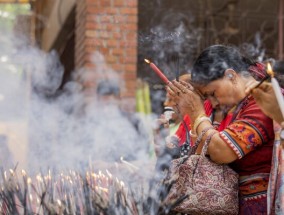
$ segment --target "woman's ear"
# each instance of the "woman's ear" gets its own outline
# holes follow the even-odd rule
[[[235,71],[232,69],[227,69],[224,74],[225,77],[233,81],[234,83],[236,80],[236,75],[237,75]]]

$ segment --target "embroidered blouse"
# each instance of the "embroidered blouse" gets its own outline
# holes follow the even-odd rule
[[[274,138],[273,121],[263,113],[257,105],[252,97],[249,97],[241,104],[242,106],[238,112],[233,118],[232,120],[220,133],[221,138],[228,144],[237,155],[239,159],[229,165],[240,175],[239,187],[241,196],[246,199],[255,198],[266,196],[269,178],[269,174],[271,169],[271,164]]]

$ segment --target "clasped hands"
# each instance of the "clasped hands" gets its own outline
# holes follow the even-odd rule
[[[175,100],[177,112],[178,111],[183,116],[187,114],[190,116],[191,120],[195,120],[197,116],[198,116],[205,113],[203,102],[204,102],[201,98],[201,94],[197,92],[191,84],[187,82],[183,81],[178,81],[174,80],[167,85],[166,89],[169,94],[169,95],[174,102]]]

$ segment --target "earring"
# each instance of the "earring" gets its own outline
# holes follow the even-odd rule
[[[233,75],[232,74],[228,74],[228,78],[232,79],[233,77]]]

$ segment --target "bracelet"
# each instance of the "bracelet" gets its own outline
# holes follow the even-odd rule
[[[219,132],[217,131],[215,132],[213,132],[207,136],[207,137],[202,148],[202,150],[201,155],[205,156],[207,152],[209,144],[210,143],[213,136]]]
[[[200,114],[195,118],[197,119],[202,117],[206,117],[208,116],[204,113]]]
[[[193,128],[194,133],[197,133],[197,129],[200,124],[205,121],[210,121],[208,122],[212,123],[211,119],[209,117],[205,116],[198,118],[194,121]]]
[[[206,133],[208,131],[212,129],[215,130],[214,127],[205,127],[207,128],[203,129],[201,133],[197,138],[195,142],[195,145],[197,145],[197,147]]]
[[[197,136],[197,134],[192,132],[192,128],[189,132],[189,133],[192,138],[196,138]]]

